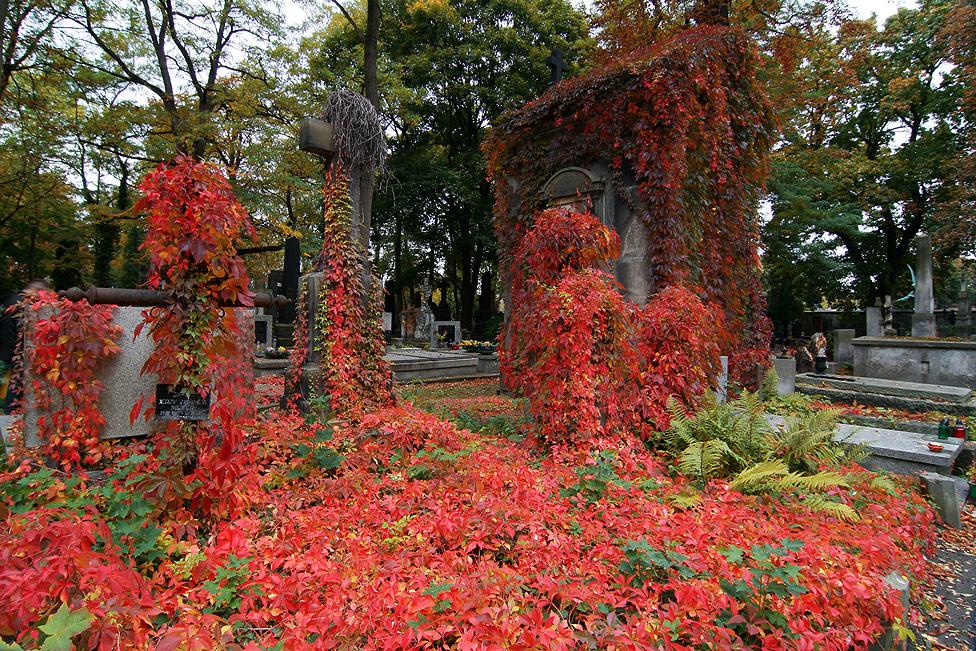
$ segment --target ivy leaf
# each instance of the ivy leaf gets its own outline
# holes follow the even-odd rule
[[[743,549],[733,546],[719,551],[726,559],[729,563],[736,564],[742,563],[743,559]]]
[[[58,611],[49,617],[46,623],[39,627],[40,631],[49,636],[45,641],[42,648],[46,651],[72,651],[74,647],[71,641],[72,637],[88,629],[95,617],[87,610],[81,609],[72,612],[66,604],[62,604]]]

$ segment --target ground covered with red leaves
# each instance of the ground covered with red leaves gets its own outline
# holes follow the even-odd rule
[[[165,487],[147,482],[152,450],[121,450],[107,478],[79,480],[45,470],[10,470],[0,478],[5,526],[0,535],[0,641],[27,648],[176,649],[655,649],[863,649],[901,610],[883,578],[892,571],[925,578],[934,529],[932,511],[908,489],[892,491],[855,467],[845,471],[850,487],[830,489],[829,498],[856,508],[860,518],[852,522],[810,509],[802,492],[757,496],[738,493],[722,480],[698,485],[672,471],[670,457],[630,440],[595,440],[577,447],[538,449],[525,436],[519,402],[494,396],[492,385],[465,392],[446,387],[404,390],[400,406],[346,421],[323,423],[273,409],[252,426],[249,444],[236,458],[238,474],[221,511],[202,515],[186,504],[155,499]]]

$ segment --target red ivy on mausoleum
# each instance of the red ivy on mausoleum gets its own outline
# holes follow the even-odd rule
[[[756,79],[758,60],[753,42],[739,29],[707,25],[687,30],[663,44],[626,55],[583,76],[559,82],[538,99],[500,121],[486,141],[489,174],[497,191],[495,211],[500,267],[510,283],[520,270],[512,266],[516,249],[533,224],[535,215],[547,206],[542,185],[559,169],[604,161],[610,166],[612,187],[642,220],[648,232],[649,258],[657,291],[674,285],[695,286],[704,302],[719,304],[725,313],[733,378],[754,382],[754,365],[766,363],[770,330],[759,273],[757,207],[768,171],[768,153],[775,127],[769,102]]]

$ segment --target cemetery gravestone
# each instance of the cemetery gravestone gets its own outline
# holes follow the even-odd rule
[[[787,395],[795,392],[796,359],[792,357],[776,357],[773,361],[775,370],[777,377],[777,393],[781,395]]]
[[[269,315],[261,315],[255,314],[254,319],[254,325],[255,335],[254,340],[256,345],[263,348],[273,347],[273,333],[272,324],[273,318]]]
[[[871,337],[883,337],[881,307],[868,307],[865,309],[866,321],[866,336]]]
[[[151,424],[140,418],[130,423],[130,411],[140,399],[157,397],[158,384],[155,375],[142,375],[142,368],[155,347],[145,327],[139,337],[134,336],[135,330],[143,321],[143,307],[123,307],[115,308],[113,322],[123,329],[117,343],[122,351],[107,360],[99,370],[98,378],[106,388],[99,396],[98,408],[107,421],[100,436],[102,440],[143,436],[150,432]],[[50,413],[36,406],[30,382],[35,378],[29,377],[25,389],[24,442],[29,448],[44,445],[38,435],[37,419]],[[234,311],[244,341],[253,341],[253,309],[237,307]],[[243,358],[227,361],[235,369],[223,368],[217,372],[234,372],[244,375],[251,372],[253,356],[251,349],[242,351]],[[253,376],[240,378],[242,389],[253,384]],[[164,403],[163,408],[176,407],[176,403]],[[161,420],[174,415],[172,411],[167,411]]]
[[[852,343],[855,332],[853,329],[838,329],[833,332],[834,342],[834,354],[833,361],[839,364],[852,364],[854,360],[854,349]]]
[[[972,333],[972,321],[967,282],[963,278],[957,303],[957,313],[955,331],[956,336],[963,337],[969,337]]]
[[[420,309],[416,317],[416,323],[414,333],[415,337],[421,339],[427,339],[435,336],[436,330],[433,325],[434,321],[434,316],[429,304],[432,292],[432,288],[426,281],[420,286],[421,296],[421,302]]]

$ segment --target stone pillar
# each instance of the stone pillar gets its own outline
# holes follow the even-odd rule
[[[310,399],[317,396],[322,371],[320,366],[321,351],[317,341],[321,338],[316,319],[320,304],[321,286],[325,275],[324,272],[314,272],[301,277],[299,296],[304,293],[306,301],[304,306],[299,303],[297,309],[304,309],[308,335],[307,348],[304,365],[301,369],[293,369],[290,365],[286,374],[285,391],[280,403],[283,408],[292,396],[294,386],[291,374],[297,371],[300,375],[298,379],[298,397],[297,404],[300,410],[306,413],[311,412]]]
[[[892,299],[891,295],[886,295],[883,310],[883,336],[888,337],[897,336],[897,331],[893,326],[893,322]]]
[[[781,395],[786,395],[795,392],[796,359],[792,357],[776,357],[773,361],[775,370],[777,375],[777,393]]]
[[[307,309],[305,315],[308,333],[308,351],[305,359],[307,364],[317,364],[320,360],[320,354],[315,343],[320,337],[319,329],[315,319],[319,310],[321,290],[324,272],[314,272],[302,277],[299,286],[305,291]]]
[[[726,402],[728,397],[729,364],[729,360],[728,356],[721,356],[720,361],[720,373],[717,379],[717,388],[716,392],[717,398],[720,403]]]
[[[882,316],[880,307],[865,307],[866,319],[866,336],[871,337],[883,337],[882,324]]]
[[[916,238],[917,253],[915,293],[915,311],[912,318],[912,336],[917,337],[937,337],[936,322],[934,311],[933,272],[930,235],[921,232]]]
[[[955,332],[956,337],[969,337],[972,332],[972,327],[971,308],[969,300],[967,283],[964,278],[961,283],[961,287],[957,303],[957,310]]]
[[[841,365],[849,363],[853,363],[853,346],[851,342],[854,338],[855,330],[851,329],[838,329],[833,332],[834,349],[833,352],[833,361]]]

